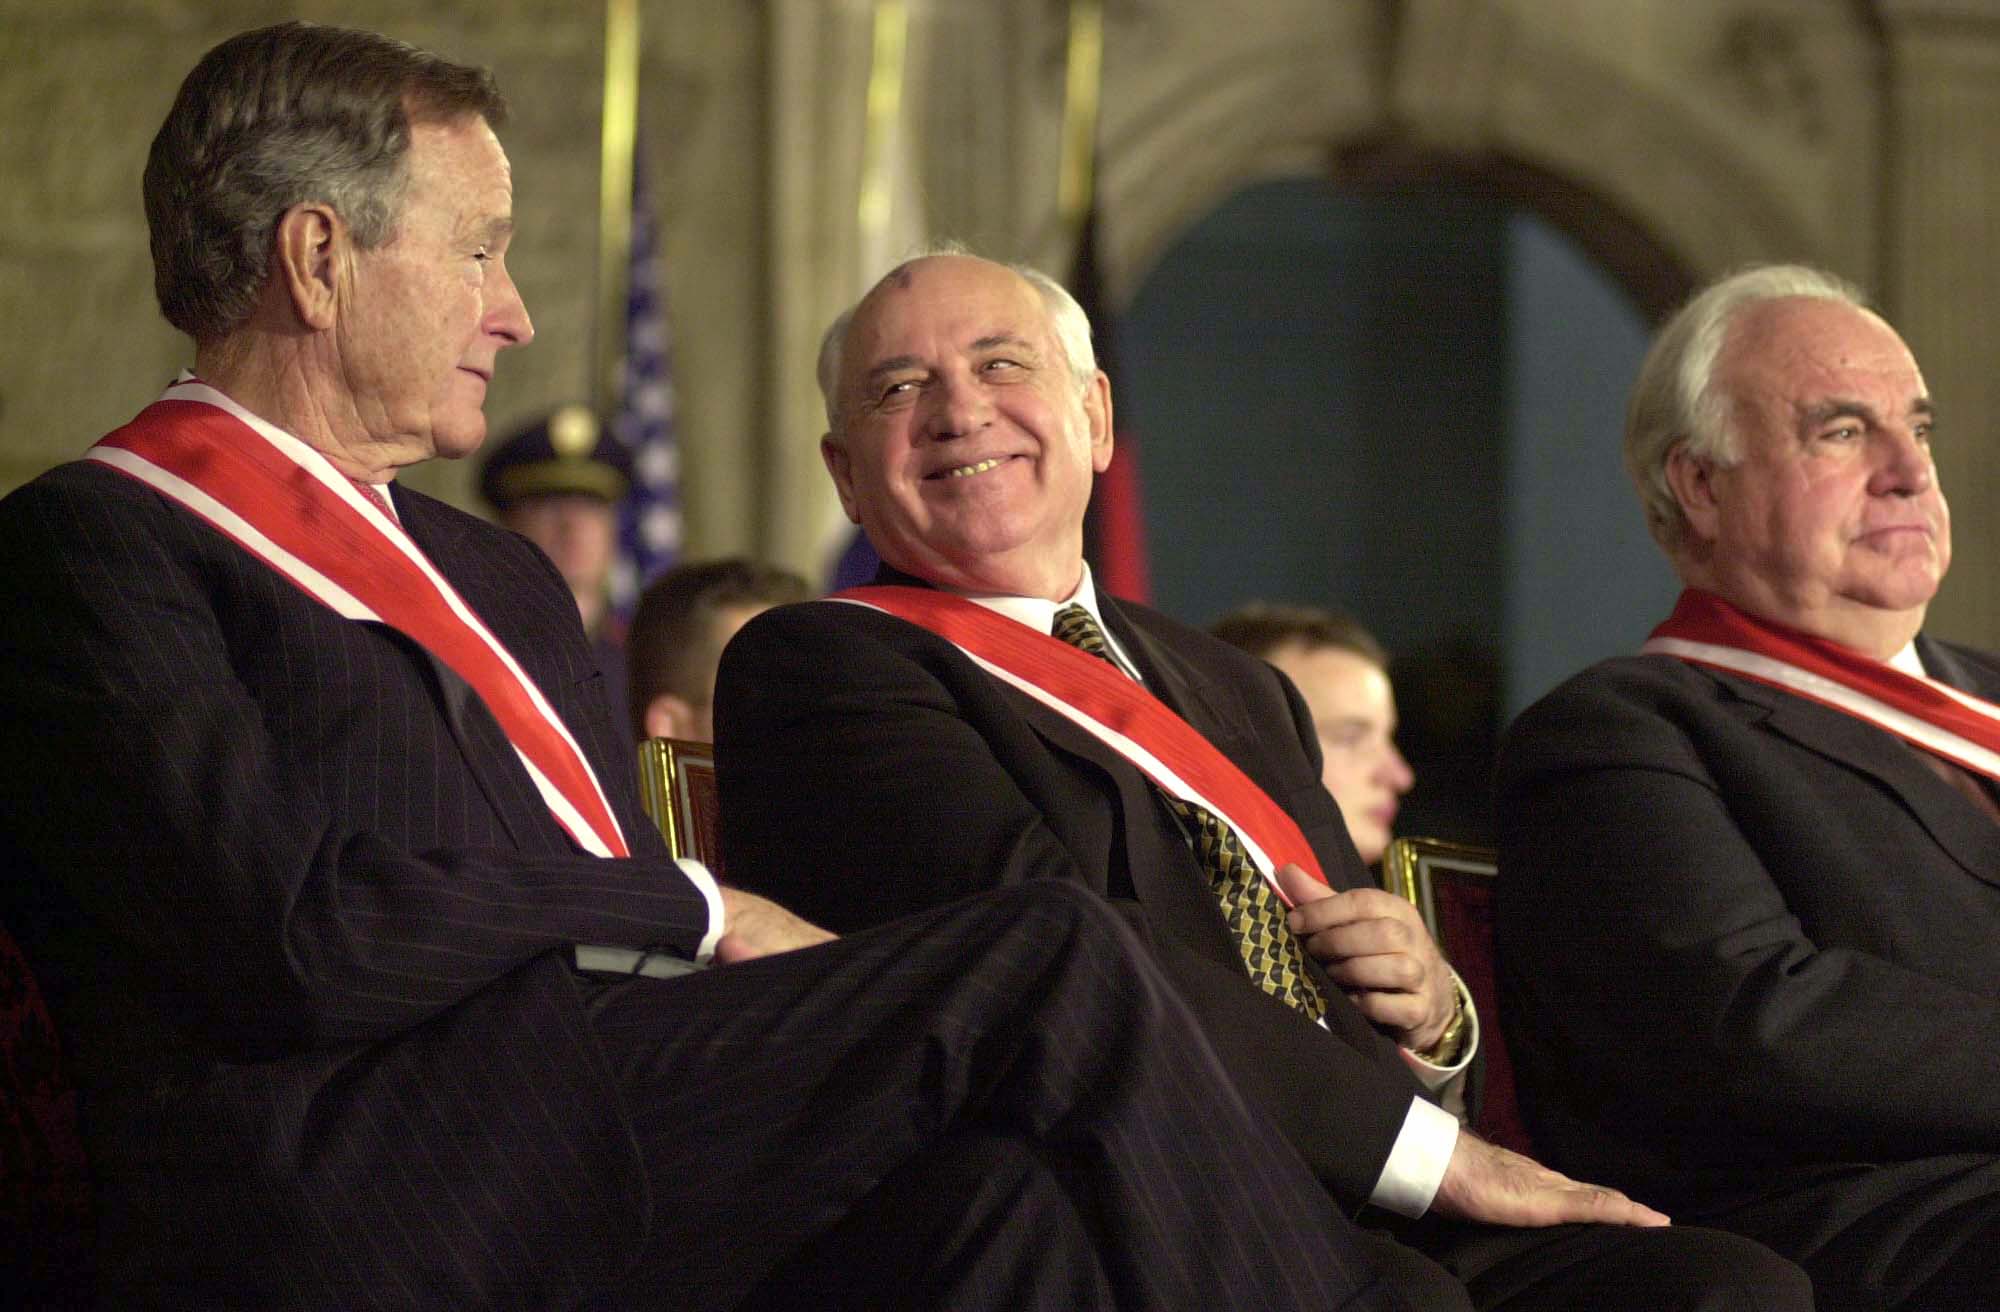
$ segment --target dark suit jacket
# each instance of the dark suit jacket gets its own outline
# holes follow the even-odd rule
[[[836,930],[854,930],[989,888],[1043,877],[1080,881],[1125,910],[1191,1002],[1239,1085],[1263,1106],[1342,1201],[1359,1205],[1371,1190],[1419,1086],[1395,1050],[1335,990],[1330,1035],[1251,986],[1200,868],[1172,817],[1142,774],[1066,720],[990,677],[946,641],[909,623],[856,605],[821,602],[779,608],[754,619],[727,647],[717,686],[717,750],[724,852],[731,877]],[[1103,616],[1154,692],[1203,733],[1296,819],[1336,888],[1369,884],[1336,806],[1321,785],[1317,741],[1298,693],[1267,664],[1145,608],[1104,599]]]
[[[410,491],[395,494],[407,529],[544,691],[594,764],[638,861],[601,861],[580,853],[553,821],[487,710],[455,676],[394,630],[343,620],[150,489],[98,465],[72,464],[45,475],[0,503],[0,546],[8,595],[0,610],[0,793],[7,800],[0,913],[28,947],[80,1076],[86,1137],[99,1185],[105,1301],[111,1305],[489,1307],[567,1305],[616,1278],[648,1226],[648,1193],[619,1093],[585,1019],[567,948],[577,942],[695,948],[708,913],[635,803],[632,762],[613,730],[569,593],[545,558],[520,539]]]
[[[1498,919],[1504,1018],[1536,1144],[1556,1166],[1684,1212],[1727,1205],[1848,1164],[2000,1150],[2000,825],[1928,768],[1916,750],[1861,721],[1764,685],[1657,655],[1611,660],[1579,675],[1525,713],[1507,735],[1500,771],[1501,876]],[[1988,656],[1920,639],[1927,668],[1947,682],[1990,698],[2000,693],[2000,668]]]

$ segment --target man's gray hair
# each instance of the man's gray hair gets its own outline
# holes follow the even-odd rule
[[[507,108],[488,70],[453,62],[377,33],[290,21],[240,34],[212,48],[188,75],[150,150],[143,186],[160,307],[168,321],[201,343],[219,339],[246,322],[268,275],[276,224],[292,206],[321,201],[339,213],[362,250],[378,246],[393,236],[407,186],[407,155],[413,121],[450,121],[475,114],[497,129]]]
[[[1639,494],[1650,531],[1669,556],[1676,556],[1688,524],[1666,476],[1672,452],[1682,447],[1697,458],[1725,468],[1742,458],[1735,432],[1732,400],[1715,386],[1716,366],[1728,333],[1738,314],[1758,304],[1779,299],[1804,298],[1836,301],[1867,309],[1864,297],[1855,286],[1829,273],[1805,265],[1751,266],[1707,286],[1683,306],[1657,334],[1643,362],[1627,410],[1624,444],[1625,467]]]
[[[1029,265],[994,261],[1024,279],[1039,295],[1079,391],[1089,384],[1097,369],[1088,314],[1072,293],[1053,277]],[[837,315],[821,338],[816,373],[830,432],[840,432],[840,387],[846,336],[861,303],[860,299]],[[954,241],[942,241],[925,248],[885,274],[869,292],[917,261],[944,256],[981,258],[964,245]]]

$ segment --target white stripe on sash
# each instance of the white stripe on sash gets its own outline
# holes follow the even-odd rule
[[[1842,683],[1776,658],[1742,648],[1655,635],[1641,646],[1641,653],[1660,654],[1730,670],[1761,681],[1777,685],[1833,707],[1919,745],[1932,752],[2000,779],[2000,753]],[[1933,679],[1894,671],[1898,678],[1914,679],[1949,696],[1984,717],[2000,724],[2000,708]]]
[[[1278,887],[1273,860],[1242,824],[1221,805],[1195,789],[1144,746],[1087,712],[1062,700],[1027,677],[1005,669],[954,641],[952,645],[981,669],[1071,721],[1121,756],[1169,795],[1202,807],[1228,824],[1259,871],[1288,907],[1291,899]],[[892,611],[858,598],[834,596],[826,599],[894,615]],[[1106,665],[1119,679],[1129,678],[1115,665]],[[1018,623],[1014,618],[995,615],[1005,623]]]
[[[509,743],[554,817],[585,850],[601,858],[617,855],[611,842],[626,846],[618,819],[582,750],[536,684],[409,537],[403,526],[360,493],[319,451],[246,410],[218,390],[184,376],[169,387],[160,399],[211,405],[244,424],[287,459],[364,518],[382,540],[392,546],[421,573],[454,618],[491,653],[525,694],[538,719],[572,754],[612,830],[608,840],[510,737]],[[275,543],[235,511],[204,490],[132,452],[115,446],[90,447],[84,457],[120,470],[198,513],[267,565],[339,615],[350,620],[383,622],[373,608],[318,570]]]

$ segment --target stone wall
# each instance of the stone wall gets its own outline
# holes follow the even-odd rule
[[[1176,234],[1245,183],[1274,175],[1340,175],[1360,161],[1407,157],[1488,178],[1597,251],[1643,300],[1755,258],[1820,261],[1872,287],[1915,347],[1945,416],[1942,459],[1958,513],[1954,576],[1934,611],[1935,631],[2000,647],[2000,449],[1990,421],[2000,390],[1987,360],[2000,190],[2000,0],[1171,0],[1109,0],[1100,152],[1108,279],[1114,298],[1129,296]],[[643,0],[642,131],[664,225],[691,549],[761,551],[816,573],[840,525],[818,465],[811,353],[820,325],[863,287],[904,238],[942,232],[1061,271],[1071,248],[1054,208],[1065,16],[1061,0],[910,0],[898,215],[869,241],[855,217],[873,7],[867,0]],[[489,409],[498,430],[589,388],[602,14],[597,5],[553,0],[253,3],[249,0],[0,0],[0,310],[10,334],[0,365],[0,488],[18,483],[135,411],[187,356],[152,310],[137,182],[146,144],[185,69],[216,39],[254,23],[295,15],[374,27],[495,68],[517,108],[508,132],[521,229],[513,262],[540,332],[534,348],[505,357]],[[465,501],[470,470],[443,466],[415,476],[422,485]]]
[[[590,391],[603,38],[600,7],[563,0],[433,0],[423,3],[106,0],[58,4],[4,0],[0,15],[0,175],[0,317],[10,328],[0,368],[0,487],[12,486],[73,453],[144,405],[190,356],[185,339],[161,322],[154,304],[139,181],[148,145],[183,76],[208,47],[239,29],[292,17],[370,27],[494,69],[514,111],[503,136],[514,166],[518,231],[510,261],[538,331],[533,347],[503,355],[488,407],[495,433]],[[675,315],[688,499],[695,506],[698,550],[742,550],[756,545],[755,463],[742,459],[763,419],[758,369],[763,219],[761,19],[756,5],[648,2],[643,7],[641,117]],[[471,467],[439,464],[412,472],[412,483],[464,504],[474,504]]]

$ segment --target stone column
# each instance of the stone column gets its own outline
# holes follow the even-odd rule
[[[1889,75],[1884,270],[1880,294],[1887,315],[1909,343],[1941,408],[1937,457],[1953,513],[1954,561],[1948,581],[1931,610],[1927,631],[1987,648],[2000,647],[2000,398],[2000,257],[2000,7],[1997,0],[1882,0]]]

